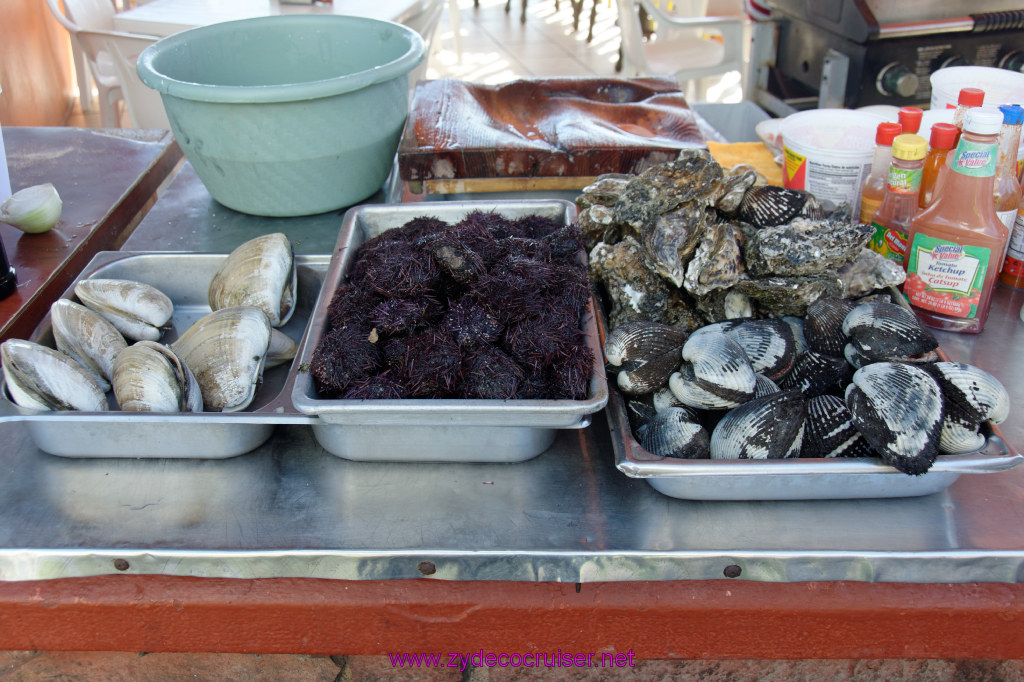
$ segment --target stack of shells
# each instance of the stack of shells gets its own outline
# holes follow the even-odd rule
[[[604,176],[584,191],[580,221],[590,243],[590,275],[602,288],[610,309],[604,349],[607,364],[626,397],[633,434],[645,449],[658,457],[728,459],[878,457],[905,474],[923,475],[940,454],[963,454],[984,448],[986,422],[998,423],[1009,415],[1009,396],[1000,382],[979,367],[939,360],[937,340],[910,311],[875,291],[903,282],[902,269],[864,247],[870,231],[841,209],[830,213],[807,193],[755,184],[754,169],[738,167],[726,174],[705,152],[695,151],[637,176]]]
[[[685,150],[676,161],[654,167],[638,175],[602,175],[577,198],[580,225],[588,248],[591,278],[601,285],[610,307],[608,314],[611,327],[632,319],[652,320],[692,330],[711,322],[744,317],[803,315],[808,305],[822,297],[850,298],[902,283],[906,275],[899,266],[867,248],[870,228],[850,220],[848,208],[830,211],[807,192],[756,183],[758,176],[754,167],[740,164],[726,173],[705,149]]]

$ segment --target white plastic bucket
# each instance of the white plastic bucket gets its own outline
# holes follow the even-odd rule
[[[818,109],[793,114],[784,119],[781,126],[784,156],[783,178],[786,187],[807,190],[820,200],[830,202],[836,206],[843,204],[851,206],[853,216],[859,215],[862,185],[871,168],[874,153],[877,125],[886,119],[873,113],[842,109]]]
[[[961,89],[967,87],[979,88],[985,92],[984,105],[997,107],[1002,104],[1024,104],[1024,73],[991,67],[969,66],[940,68],[931,74],[930,79],[932,90],[930,109],[955,108]]]

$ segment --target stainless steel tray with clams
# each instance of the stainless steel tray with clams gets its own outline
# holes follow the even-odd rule
[[[495,201],[431,202],[419,204],[360,206],[347,211],[334,254],[307,333],[298,352],[299,371],[292,390],[292,401],[298,411],[319,418],[312,428],[318,441],[328,452],[347,459],[375,461],[460,462],[518,462],[534,457],[549,447],[559,429],[583,428],[590,424],[590,415],[605,407],[609,393],[604,375],[593,300],[590,296],[581,320],[585,343],[595,359],[584,399],[388,398],[377,399],[327,398],[320,394],[309,369],[317,345],[329,330],[328,307],[337,288],[345,281],[361,244],[391,229],[400,227],[415,218],[432,217],[454,225],[472,212],[494,213],[510,219],[540,216],[568,225],[575,221],[576,209],[572,203],[558,200],[525,200],[517,201]]]
[[[32,398],[13,402],[11,379],[28,353],[42,353],[22,341],[5,341],[5,365],[11,364],[0,404],[0,421],[22,421],[40,450],[66,457],[118,457],[223,459],[253,450],[268,439],[277,423],[310,423],[310,418],[295,412],[289,401],[291,360],[310,317],[330,256],[295,256],[288,315],[273,321],[250,304],[239,307],[231,292],[219,294],[217,315],[211,315],[210,286],[229,258],[229,254],[154,252],[99,252],[26,341],[51,349],[57,348],[55,332],[75,345],[96,328],[79,320],[82,298],[104,297],[108,281],[146,284],[166,296],[155,305],[171,315],[156,327],[134,319],[145,328],[126,332],[116,327],[126,337],[115,340],[133,352],[118,354],[118,362],[108,361],[110,377],[93,408],[71,410],[51,405],[51,410],[30,408]],[[31,391],[48,392],[44,384],[67,370],[62,360],[55,369],[38,370],[39,377],[25,375]],[[207,375],[229,371],[231,379],[206,379],[197,371],[184,373],[199,381],[194,384],[185,378],[180,365],[194,368],[193,358]],[[209,380],[223,389],[223,398],[206,395]],[[279,364],[272,366],[278,342],[284,346]],[[134,304],[117,304],[120,313],[134,313]],[[187,364],[180,361],[186,352],[196,354]],[[292,252],[283,234],[280,249]],[[206,406],[195,395],[200,383]],[[113,343],[114,334],[98,344]],[[102,309],[105,299],[92,302]],[[182,411],[154,411],[176,407]],[[157,407],[170,400],[170,407]]]
[[[682,355],[683,337],[676,349],[678,371],[648,407],[620,387],[636,379],[614,379],[607,411],[616,467],[629,477],[644,479],[658,491],[676,498],[706,500],[776,500],[908,497],[931,494],[947,488],[964,473],[991,473],[1008,470],[1024,460],[1005,440],[993,420],[1005,419],[1009,400],[998,381],[978,368],[951,362],[938,348],[912,360],[859,363],[851,342],[844,358],[837,358],[822,377],[833,385],[811,386],[818,366],[797,377],[809,364],[800,362],[801,353],[791,356],[786,377],[765,382],[759,366],[750,400],[729,408],[721,390],[710,400],[725,400],[713,409],[692,411],[678,396],[693,402],[691,391],[726,381],[717,379],[717,372],[731,373],[721,362],[702,378],[688,360],[714,346],[720,335],[737,339],[740,346],[751,341],[738,320],[720,325],[712,325],[689,337],[705,335]],[[958,409],[942,396],[958,391],[957,384],[967,387],[968,399],[978,398],[989,418],[959,423],[951,415]],[[865,315],[892,311],[885,302],[874,301],[861,310]],[[621,333],[606,334],[606,353],[616,355]],[[760,330],[770,329],[782,320],[754,322]],[[844,312],[858,309],[856,304],[836,299]],[[761,340],[762,348],[783,348]],[[894,308],[913,314],[903,306],[892,304]],[[877,343],[877,334],[870,332],[871,343]],[[870,365],[873,371],[855,369]],[[859,364],[843,368],[851,360]]]

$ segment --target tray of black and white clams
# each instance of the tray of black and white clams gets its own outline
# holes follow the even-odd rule
[[[252,238],[228,254],[165,252],[99,252],[27,340],[11,339],[0,345],[4,378],[0,421],[22,421],[39,449],[59,456],[222,459],[248,452],[268,440],[276,423],[311,423],[310,417],[299,414],[290,403],[291,364],[313,308],[331,256],[325,255],[295,256],[289,238],[280,232]]]
[[[903,281],[903,270],[865,247],[869,229],[849,219],[847,209],[824,206],[809,193],[756,183],[756,171],[743,165],[726,171],[700,149],[636,176],[602,176],[577,199],[588,244],[591,275],[602,301],[605,362],[614,389],[607,408],[617,469],[629,476],[643,479],[664,494],[682,499],[753,500],[872,498],[926,495],[945,489],[964,473],[991,473],[1015,467],[1023,459],[1002,437],[996,425],[1009,415],[1009,396],[997,378],[976,367],[948,361],[934,336],[905,305],[896,287]]]

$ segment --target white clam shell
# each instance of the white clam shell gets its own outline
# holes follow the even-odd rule
[[[275,367],[291,361],[296,355],[298,348],[298,343],[284,333],[277,329],[272,328],[264,366],[264,369]]]
[[[97,378],[102,390],[108,391],[113,374],[115,357],[128,345],[121,333],[106,319],[91,309],[67,299],[59,299],[51,305],[50,314],[52,331],[57,349],[71,357]]]
[[[292,246],[287,236],[282,233],[272,233],[249,240],[232,251],[212,279],[208,291],[209,304],[212,310],[235,306],[254,306],[263,310],[273,327],[279,327],[287,323],[294,311],[297,282]]]
[[[104,411],[108,409],[105,393],[92,375],[69,356],[36,343],[13,338],[0,344],[0,352],[6,385],[14,402],[23,407],[42,410],[63,410]]]
[[[193,374],[168,346],[143,339],[119,352],[114,365],[113,378],[113,389],[120,409],[126,411],[155,412],[201,412],[203,406],[200,389]]]
[[[173,303],[166,295],[151,285],[131,280],[97,278],[80,280],[75,286],[75,294],[85,306],[95,311],[111,322],[125,338],[132,340],[158,340],[162,334],[162,329],[169,321],[173,313]]]
[[[237,411],[245,409],[252,401],[264,367],[265,358],[270,341],[271,327],[265,314],[258,308],[250,306],[236,306],[213,311],[193,324],[171,347],[192,371],[201,389],[205,408],[212,411]]]

